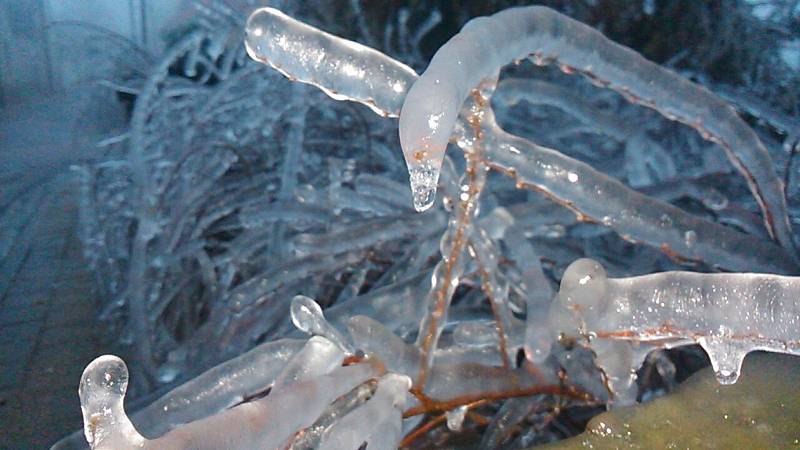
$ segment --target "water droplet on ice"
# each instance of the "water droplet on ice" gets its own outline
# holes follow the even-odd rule
[[[459,431],[462,429],[464,418],[469,409],[465,406],[461,406],[446,412],[447,424],[448,428],[453,431]]]
[[[419,212],[423,212],[431,207],[435,200],[440,170],[429,163],[426,162],[409,168],[409,176],[414,208]]]
[[[693,247],[697,240],[697,236],[696,232],[692,230],[687,230],[684,235],[685,245],[689,248]]]

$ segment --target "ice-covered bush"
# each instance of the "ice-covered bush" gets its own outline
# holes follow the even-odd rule
[[[80,389],[87,437],[95,448],[275,447],[370,448],[431,445],[466,434],[479,434],[482,447],[493,448],[510,439],[516,447],[555,437],[535,434],[564,406],[631,403],[637,399],[636,371],[651,349],[698,343],[707,351],[720,382],[735,382],[744,355],[755,348],[795,354],[799,351],[798,278],[798,261],[787,190],[773,163],[787,156],[712,92],[610,40],[588,26],[544,7],[525,7],[473,20],[438,50],[420,77],[420,41],[443,17],[436,11],[404,10],[386,26],[385,46],[396,40],[410,66],[372,48],[326,33],[271,8],[255,11],[244,25],[229,13],[231,26],[200,27],[177,43],[138,90],[125,158],[84,170],[84,220],[88,250],[112,297],[103,313],[132,345],[140,389],[187,378],[238,354],[179,387],[128,419],[122,408],[129,373],[121,360],[102,356],[85,370]],[[674,271],[628,278],[608,278],[674,270],[681,265],[701,270],[764,273],[706,274]],[[676,382],[670,360],[656,355],[666,385]],[[593,84],[621,94],[617,96],[556,72],[581,74]],[[291,339],[293,325],[314,337],[305,342]],[[793,129],[781,129],[791,151]],[[246,54],[278,71],[247,62]],[[553,294],[552,279],[562,279],[558,295]],[[794,119],[778,113],[777,127]],[[356,22],[364,14],[353,1]],[[564,146],[563,152],[533,143]],[[520,64],[500,73],[513,60]]]

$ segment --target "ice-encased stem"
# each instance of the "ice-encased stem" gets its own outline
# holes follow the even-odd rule
[[[636,369],[646,353],[636,347],[641,343],[667,347],[697,343],[707,351],[720,383],[730,384],[736,381],[743,358],[750,351],[759,350],[800,355],[800,278],[756,273],[727,274],[723,273],[708,274],[677,271],[626,278],[608,278],[598,262],[582,258],[570,265],[564,275],[557,298],[551,307],[551,329],[555,332],[590,334],[597,337],[597,344],[607,340],[628,342],[636,348],[626,351],[630,356],[620,357],[620,350],[603,350],[605,360],[617,358],[619,362],[610,364],[617,373]]]
[[[106,355],[98,358],[88,365],[82,376],[79,391],[87,441],[93,450],[113,450],[142,449],[150,450],[209,449],[219,449],[244,450],[256,448],[280,448],[296,432],[314,423],[332,401],[378,374],[377,368],[369,364],[359,364],[336,368],[328,373],[290,383],[261,399],[241,404],[212,416],[184,425],[154,439],[146,439],[136,430],[124,411],[123,404],[128,382],[128,371],[123,361],[115,356]]]
[[[489,299],[495,319],[495,327],[498,339],[498,345],[505,368],[511,367],[511,363],[508,345],[509,337],[511,330],[511,312],[508,304],[509,284],[505,276],[500,273],[498,265],[500,254],[494,243],[484,230],[473,223],[469,243],[473,259],[477,262],[478,270],[480,274],[482,289]]]
[[[291,79],[316,86],[335,99],[355,101],[366,105],[382,116],[392,117],[397,115],[409,85],[417,75],[412,69],[367,46],[337,37],[298,21],[273,8],[262,8],[253,12],[247,20],[245,44],[248,54],[255,60],[269,65]]]
[[[597,30],[546,7],[531,6],[505,9],[491,16],[474,18],[437,51],[427,69],[412,86],[406,97],[400,117],[400,139],[409,169],[421,166],[439,168],[463,104],[473,88],[483,79],[494,76],[506,64],[533,55],[536,64],[558,63],[566,73],[578,72],[590,78],[594,82],[619,92],[632,102],[652,108],[672,120],[678,120],[698,130],[703,137],[720,145],[734,166],[745,178],[763,213],[767,230],[787,251],[794,252],[794,246],[782,184],[775,171],[768,152],[756,134],[735,112],[732,107],[704,88],[646,59],[634,51],[610,40]]]
[[[371,448],[387,450],[396,448],[401,435],[392,433],[392,442],[384,442],[385,437],[376,436],[376,433],[383,431],[383,427],[396,428],[402,423],[402,409],[405,405],[407,395],[411,385],[411,379],[404,375],[389,373],[379,379],[375,394],[365,403],[343,417],[327,430],[323,435],[318,448],[322,450],[357,449],[363,442],[372,440],[376,445]]]
[[[419,333],[416,344],[421,354],[420,368],[415,384],[415,389],[423,389],[429,369],[432,364],[437,343],[447,319],[447,310],[464,268],[464,253],[468,240],[471,224],[477,212],[479,199],[485,183],[487,169],[480,159],[479,149],[475,148],[474,153],[466,152],[467,168],[460,183],[461,193],[456,204],[456,210],[451,216],[447,229],[441,239],[440,248],[442,259],[434,268],[431,284],[431,289],[425,300],[425,313],[419,327]]]
[[[730,228],[693,216],[674,206],[655,200],[627,187],[620,182],[597,171],[587,164],[550,149],[505,132],[496,126],[490,128],[496,144],[488,147],[485,154],[489,166],[516,179],[519,187],[534,189],[561,203],[585,220],[595,221],[613,229],[627,240],[652,245],[678,261],[689,262],[702,262],[731,270],[759,270],[781,273],[797,273],[797,265],[785,250],[772,243],[736,231]],[[494,120],[487,114],[483,122]]]

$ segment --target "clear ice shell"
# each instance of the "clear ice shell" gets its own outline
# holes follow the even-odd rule
[[[440,174],[440,168],[429,162],[424,162],[409,167],[409,178],[414,207],[417,212],[422,212],[428,209],[433,205],[436,196],[438,181]]]
[[[352,347],[345,339],[325,318],[321,307],[311,298],[302,295],[298,295],[293,298],[290,308],[290,313],[293,324],[300,330],[306,333],[324,337],[335,344],[342,350],[349,354],[353,353]]]
[[[129,375],[127,367],[123,360],[113,355],[103,355],[92,361],[83,372],[78,390],[84,422],[84,435],[91,448],[111,448],[115,446],[133,443],[144,443],[143,439],[133,427],[124,411],[123,404],[129,380]]]
[[[310,334],[318,334],[319,329],[322,327],[320,322],[325,320],[321,307],[314,301],[308,297],[300,295],[296,295],[291,302],[290,310],[291,318],[294,325],[300,330]]]
[[[447,427],[452,431],[461,431],[466,414],[468,412],[468,408],[465,404],[452,410],[450,410],[445,413],[446,417]]]
[[[730,385],[736,383],[740,375],[743,361],[749,350],[748,346],[737,342],[726,336],[709,336],[700,338],[698,342],[708,355],[716,378],[719,383],[725,385]]]

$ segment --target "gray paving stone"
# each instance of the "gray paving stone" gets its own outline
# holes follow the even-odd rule
[[[9,258],[0,258],[0,449],[15,449],[48,448],[57,440],[81,426],[81,417],[77,395],[77,385],[83,369],[96,355],[109,352],[97,339],[97,302],[93,290],[94,276],[87,271],[76,229],[78,212],[77,203],[78,182],[71,174],[56,175],[56,169],[49,169],[46,174],[27,172],[24,177],[15,176],[0,180],[0,202],[6,201],[12,194],[27,189],[21,185],[36,186],[35,204],[28,208],[30,214],[2,218],[5,230],[18,230],[5,248]],[[6,140],[0,139],[0,148],[23,156],[38,152],[45,156],[60,152],[63,156],[60,167],[64,167],[74,158],[66,148],[30,149],[8,149]]]
[[[43,304],[38,304],[34,303],[26,306],[7,306],[0,307],[0,327],[2,327],[19,323],[35,321],[40,321],[44,319],[47,308],[47,306]]]
[[[0,389],[21,389],[25,385],[28,369],[28,364],[33,356],[33,351],[35,347],[35,340],[20,340],[0,345]]]
[[[4,326],[0,327],[0,346],[8,344],[14,344],[20,342],[29,342],[33,345],[41,331],[43,326],[42,322],[38,321],[39,322],[27,322]]]

